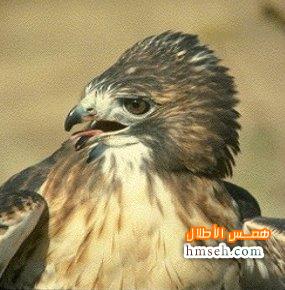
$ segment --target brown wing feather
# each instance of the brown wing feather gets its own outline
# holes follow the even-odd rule
[[[21,245],[34,229],[38,222],[46,206],[44,199],[38,194],[30,191],[8,192],[2,191],[0,194],[0,277],[1,277],[9,263]]]
[[[44,212],[48,212],[46,201],[39,193],[41,187],[47,179],[50,172],[54,166],[57,160],[61,158],[65,151],[64,145],[49,157],[39,163],[24,170],[14,175],[0,187],[0,289],[8,281],[12,280],[16,268],[21,266],[18,257],[19,252],[25,252],[25,248],[30,248],[29,242],[34,242],[33,237],[38,235],[42,226],[42,220],[45,219]],[[25,260],[21,257],[21,263]],[[38,230],[34,229],[37,225]]]
[[[27,190],[37,192],[48,176],[52,168],[56,162],[62,155],[64,150],[64,146],[63,146],[49,157],[37,164],[28,168],[27,168],[20,172],[16,174],[6,181],[0,188],[0,192],[15,192],[19,190]]]
[[[285,219],[275,218],[259,217],[245,222],[243,228],[245,232],[252,231],[250,230],[267,228],[272,231],[272,235],[268,240],[262,241],[245,241],[244,246],[262,246],[264,253],[264,258],[260,259],[246,259],[243,267],[243,272],[245,287],[252,287],[249,289],[271,289],[278,290],[285,289]]]

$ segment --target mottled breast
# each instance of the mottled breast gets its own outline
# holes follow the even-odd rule
[[[217,260],[187,260],[183,258],[183,245],[185,232],[192,225],[203,225],[210,226],[213,222],[233,228],[238,222],[238,218],[231,205],[229,198],[223,198],[215,193],[212,181],[195,177],[188,173],[160,173],[151,166],[151,150],[139,143],[125,147],[108,147],[99,158],[87,164],[86,160],[88,155],[85,151],[69,153],[68,158],[63,157],[58,161],[41,190],[49,205],[50,216],[49,225],[50,240],[46,262],[46,269],[37,284],[37,288],[53,289],[57,288],[112,289],[120,288],[129,289],[139,288],[148,289],[180,289],[188,287],[195,289],[221,289],[225,272],[235,276],[236,266],[233,261]],[[237,277],[229,280],[236,284]]]

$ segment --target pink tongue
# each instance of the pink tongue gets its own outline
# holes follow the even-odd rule
[[[89,137],[97,136],[103,133],[103,131],[101,130],[84,130],[86,131],[81,131],[74,133],[71,137],[71,139],[76,139],[76,138],[84,136]]]

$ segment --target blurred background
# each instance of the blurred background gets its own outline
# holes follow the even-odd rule
[[[171,29],[198,34],[202,42],[207,43],[230,69],[230,73],[235,76],[241,102],[238,109],[242,115],[241,147],[242,152],[237,159],[237,165],[234,172],[233,181],[246,188],[258,199],[265,215],[285,217],[285,34],[285,1],[263,0],[222,0],[210,1],[204,0],[172,1],[168,0],[148,1],[101,0],[93,1],[10,1],[0,0],[0,141],[0,183],[18,171],[43,159],[56,150],[69,135],[63,129],[63,122],[68,112],[77,102],[86,83],[113,63],[124,50],[144,37]]]

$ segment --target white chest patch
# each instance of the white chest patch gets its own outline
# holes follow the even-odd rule
[[[145,161],[150,161],[150,149],[145,146],[141,143],[135,138],[128,138],[128,142],[132,145],[124,146],[120,146],[120,140],[116,139],[116,144],[108,144],[113,147],[109,147],[104,153],[105,161],[103,164],[103,173],[108,174],[112,171],[114,164],[116,167],[116,171],[120,178],[124,180],[130,176],[127,175],[131,174],[133,179],[135,179],[135,175],[139,174],[141,176],[143,173],[141,167]],[[124,139],[122,142],[126,142]]]

